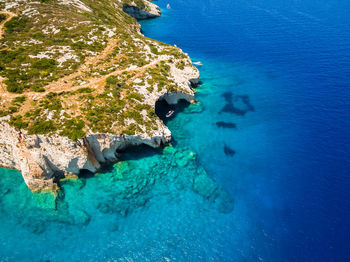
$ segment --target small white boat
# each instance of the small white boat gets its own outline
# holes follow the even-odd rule
[[[168,3],[166,7],[167,9],[171,9],[171,7],[169,3]]]
[[[174,110],[170,110],[166,115],[166,119],[167,118],[171,117],[174,113],[175,111]]]
[[[201,65],[199,66],[203,65],[202,62],[198,61],[199,62],[194,62],[193,64],[197,65]]]

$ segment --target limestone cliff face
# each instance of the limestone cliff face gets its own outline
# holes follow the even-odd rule
[[[161,14],[160,8],[156,5],[150,2],[146,1],[143,3],[146,5],[144,9],[139,8],[137,5],[133,4],[124,4],[123,9],[123,11],[135,18],[141,20],[141,19],[145,19],[159,17]]]
[[[40,135],[29,135],[24,131],[16,130],[4,121],[0,121],[0,127],[1,131],[0,136],[0,165],[4,167],[17,169],[21,172],[26,183],[32,191],[45,190],[53,190],[57,189],[56,180],[70,174],[78,174],[83,169],[95,172],[100,168],[103,163],[117,161],[117,151],[132,145],[146,144],[152,147],[157,147],[164,143],[168,142],[171,138],[170,132],[165,126],[161,126],[152,137],[147,137],[142,135],[134,136],[118,136],[111,134],[92,134],[81,140],[73,141],[65,137],[54,135],[50,136]]]

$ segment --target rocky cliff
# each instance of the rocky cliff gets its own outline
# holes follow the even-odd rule
[[[123,11],[135,18],[141,20],[141,19],[145,19],[159,17],[161,14],[161,12],[158,6],[152,3],[148,2],[144,2],[145,4],[144,6],[140,7],[134,2],[130,3],[132,4],[126,4],[126,2],[123,6]]]
[[[125,12],[137,19],[142,19],[160,16],[160,9],[149,1],[107,1],[111,9],[107,12],[96,1],[60,0],[57,4],[46,1],[41,3],[22,0],[0,2],[2,13],[7,15],[11,14],[11,18],[0,24],[4,33],[0,48],[0,87],[1,91],[0,114],[0,166],[17,169],[21,172],[26,183],[32,191],[49,190],[57,190],[57,180],[73,174],[77,175],[82,170],[97,171],[103,163],[117,161],[117,152],[131,145],[145,144],[155,148],[170,141],[172,133],[155,114],[155,104],[158,99],[164,99],[170,104],[177,103],[180,98],[191,102],[195,100],[192,86],[198,83],[199,74],[197,69],[193,67],[188,56],[179,49],[144,37],[136,20],[131,19]],[[75,23],[70,15],[76,18]]]

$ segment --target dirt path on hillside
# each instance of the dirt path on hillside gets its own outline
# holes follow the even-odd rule
[[[147,69],[155,66],[162,61],[166,61],[168,59],[157,59],[142,67],[130,68],[116,70],[104,76],[94,76],[86,77],[85,73],[89,72],[91,67],[94,68],[98,68],[100,63],[104,61],[113,51],[118,45],[117,39],[110,39],[105,49],[98,55],[86,58],[86,61],[80,66],[76,72],[59,79],[45,86],[45,92],[40,93],[31,91],[27,91],[22,94],[17,94],[8,92],[4,83],[5,78],[0,77],[0,97],[1,99],[0,104],[9,104],[15,97],[24,95],[28,97],[21,107],[21,111],[25,111],[30,109],[33,100],[39,100],[51,92],[58,93],[63,91],[72,92],[82,88],[88,87],[94,89],[98,93],[104,90],[106,79],[110,76],[116,76],[121,74],[124,72],[137,72],[134,78],[128,80],[129,82],[142,75]],[[75,80],[80,77],[84,83],[78,85],[74,85]],[[75,102],[69,100],[65,101],[69,104]],[[16,14],[12,14],[11,19],[14,15]]]
[[[0,39],[2,39],[4,32],[5,34],[4,26],[6,22],[10,21],[13,17],[18,16],[15,13],[3,11],[0,11],[0,14],[3,14],[7,16],[7,18],[3,21],[0,24]],[[3,84],[4,78],[0,77],[0,92],[3,93],[7,92],[7,90],[5,84]]]
[[[12,18],[16,16],[16,14],[11,12],[1,11],[0,10],[0,14],[4,14],[8,17],[2,22],[1,21],[0,28],[0,39],[1,39],[4,33],[4,27],[5,23],[12,19]]]
[[[27,91],[22,94],[9,93],[4,82],[5,78],[0,77],[0,105],[9,104],[16,97],[25,95],[27,97],[26,101],[22,104],[20,111],[23,112],[28,111],[32,106],[32,102],[40,100],[49,93],[52,92],[57,93],[65,91],[69,92],[73,92],[81,88],[89,87],[100,93],[104,90],[106,79],[110,76],[116,76],[121,74],[124,72],[135,72],[134,78],[128,79],[128,83],[132,81],[136,78],[141,76],[147,69],[155,66],[162,61],[168,60],[164,58],[159,58],[152,61],[148,64],[141,67],[136,67],[116,70],[106,75],[100,76],[88,76],[85,74],[90,72],[91,68],[98,68],[105,63],[103,63],[109,55],[113,53],[114,49],[120,44],[117,38],[110,38],[104,50],[95,56],[87,57],[85,61],[77,70],[77,71],[69,75],[63,77],[45,86],[45,92],[40,93],[31,91]],[[0,24],[0,40],[4,32],[4,24],[17,15],[15,13],[7,12],[0,12],[7,15],[7,19]],[[74,97],[65,100],[66,104],[75,104]],[[77,85],[75,80],[81,78],[82,83]],[[118,60],[122,55],[117,55],[116,59]]]

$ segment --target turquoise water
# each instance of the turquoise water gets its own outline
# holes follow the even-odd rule
[[[346,261],[348,257],[350,202],[349,160],[350,144],[348,132],[350,125],[349,81],[350,63],[349,3],[345,1],[328,2],[267,0],[263,1],[192,1],[172,0],[168,11],[165,7],[168,1],[156,1],[163,9],[163,17],[142,22],[142,29],[147,36],[181,47],[195,61],[202,61],[200,69],[202,85],[197,88],[198,105],[177,108],[175,117],[167,123],[174,136],[173,146],[162,151],[143,148],[133,148],[123,155],[123,161],[94,176],[62,182],[62,189],[56,201],[50,194],[33,195],[29,192],[18,172],[0,169],[0,260],[19,261],[176,261]]]
[[[198,159],[195,153],[187,148],[178,148],[168,147],[161,152],[144,149],[146,153],[140,154],[136,148],[125,154],[123,160],[104,172],[87,179],[62,181],[62,189],[56,201],[51,194],[32,194],[25,186],[19,173],[14,171],[2,170],[0,194],[1,200],[1,256],[2,260],[55,261],[79,261],[83,258],[91,260],[114,260],[129,261],[128,259],[139,261],[151,260],[160,261],[170,258],[186,259],[188,253],[199,244],[195,231],[187,231],[188,228],[201,228],[204,223],[218,222],[231,212],[233,205],[232,198],[210,178],[203,168],[198,163]],[[179,244],[184,244],[179,253],[175,254]],[[215,214],[217,220],[213,217],[207,218],[208,212]]]

